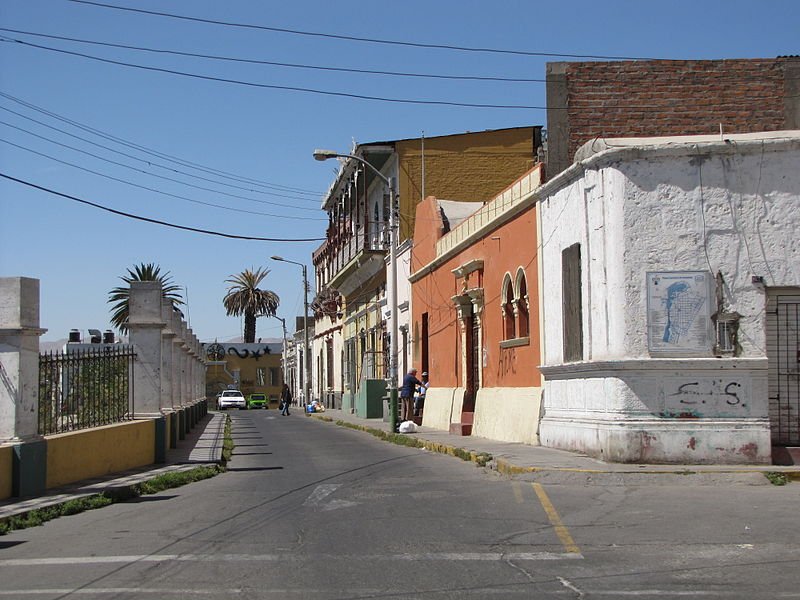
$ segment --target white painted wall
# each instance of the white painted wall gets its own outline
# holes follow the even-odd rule
[[[529,387],[527,388],[480,388],[477,395],[472,434],[482,438],[535,445],[539,445],[538,430],[541,405],[542,387]]]
[[[662,139],[614,149],[612,139],[606,149],[570,169],[543,187],[540,203],[543,347],[545,385],[545,413],[541,428],[541,443],[624,461],[675,462],[768,462],[770,453],[766,387],[765,288],[752,282],[752,275],[763,276],[767,286],[800,286],[800,252],[796,234],[800,225],[800,132],[778,132],[762,139],[733,135],[729,141]],[[725,311],[741,313],[739,339],[742,349],[739,359],[713,358],[712,348],[689,359],[652,358],[648,349],[646,271],[705,271],[723,274]],[[584,362],[562,365],[562,324],[561,251],[575,242],[581,243]],[[677,398],[695,400],[679,393],[680,384],[698,381],[702,405],[669,405]],[[738,392],[733,406],[725,401],[724,389]],[[677,418],[687,406],[693,411],[692,418]]]

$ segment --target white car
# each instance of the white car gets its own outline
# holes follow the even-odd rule
[[[242,393],[238,390],[223,390],[217,399],[217,409],[222,410],[230,407],[242,409],[246,408],[246,402]]]

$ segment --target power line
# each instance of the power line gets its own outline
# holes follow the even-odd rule
[[[445,106],[469,108],[540,110],[546,110],[544,106],[510,105],[503,105],[483,103],[467,103],[461,102],[392,98],[309,88],[302,87],[260,83],[198,74],[164,68],[143,65],[99,57],[94,55],[41,45],[10,38],[0,38],[2,42],[13,43],[38,49],[80,57],[100,62],[133,68],[148,71],[158,72],[203,80],[240,85],[251,87],[308,93],[329,96],[404,104]]]
[[[47,128],[92,145],[146,164],[150,166],[158,167],[168,171],[219,185],[247,191],[254,193],[299,200],[308,201],[308,198],[293,196],[239,186],[208,178],[156,163],[151,160],[139,157],[90,140],[20,113],[0,105],[0,109]],[[295,206],[252,199],[253,201],[293,208],[299,208]],[[36,135],[22,128],[7,124],[8,126],[16,128],[32,135]],[[303,210],[317,210],[308,208],[301,208]],[[47,138],[41,138],[51,141]],[[108,160],[100,157],[103,160]]]
[[[205,166],[128,141],[108,133],[63,116],[11,95],[0,91],[0,96],[40,113],[102,138],[139,151],[156,156],[162,159],[204,172],[217,175],[227,179],[245,182],[270,189],[274,189],[294,193],[321,196],[319,192],[290,187],[245,177],[224,171]],[[317,200],[307,199],[309,201],[317,202]]]
[[[158,67],[148,66],[105,58],[89,54],[51,47],[10,38],[0,38],[0,42],[17,44],[43,50],[75,56],[109,64],[209,81],[239,85],[250,87],[307,93],[328,96],[401,104],[457,107],[464,108],[501,109],[506,110],[579,111],[595,112],[598,107],[592,106],[583,108],[572,106],[550,106],[474,103],[403,98],[396,98],[341,92],[294,86],[287,86],[246,81],[199,74]],[[627,111],[650,112],[664,110],[664,105],[633,105],[624,107]],[[684,108],[687,112],[694,109],[690,106],[675,100],[672,105],[677,109]],[[748,99],[755,100],[773,100],[773,95],[753,96]],[[69,0],[76,2],[84,0]]]
[[[318,211],[318,209],[303,207],[257,199],[218,190],[182,181],[174,178],[156,174],[122,163],[52,139],[32,132],[21,127],[0,120],[0,124],[17,130],[25,133],[31,136],[70,150],[84,154],[111,164],[132,170],[149,176],[209,192],[258,203],[266,204],[293,209],[311,211]],[[123,153],[122,154],[138,160],[142,160]],[[7,109],[0,107],[3,111]],[[266,214],[264,213],[254,213],[257,214]]]
[[[600,55],[588,55],[548,52],[540,52],[482,47],[474,47],[371,38],[298,30],[261,25],[223,21],[170,13],[113,5],[87,0],[68,0],[76,3],[129,12],[230,27],[269,31],[288,34],[386,45],[480,53],[487,53],[542,57],[554,57],[617,60],[658,60],[651,57],[610,56]]]
[[[255,59],[195,53],[146,47],[60,36],[0,27],[0,31],[72,42],[161,54],[252,64],[275,66],[288,68],[387,76],[414,78],[421,78],[466,81],[508,82],[513,83],[545,83],[546,79],[490,76],[428,74],[393,71],[361,69],[279,62]]]
[[[137,188],[193,203],[222,209],[231,211],[270,217],[287,219],[300,220],[326,221],[329,219],[319,218],[301,217],[266,213],[235,208],[203,201],[171,193],[132,182],[96,171],[52,156],[0,138],[0,142],[51,160],[101,177]]]
[[[254,241],[283,242],[309,242],[324,241],[325,238],[306,238],[302,239],[292,238],[267,238],[237,235],[219,232],[175,224],[164,221],[149,218],[117,210],[86,200],[47,188],[0,172],[0,177],[13,181],[17,183],[80,203],[91,206],[110,213],[132,219],[160,225],[171,228],[227,238]]]

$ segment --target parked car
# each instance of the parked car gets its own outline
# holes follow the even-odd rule
[[[246,409],[246,401],[240,390],[225,390],[218,396],[217,403],[217,407],[220,411],[230,407],[242,409]]]
[[[268,402],[266,394],[262,393],[251,393],[247,399],[247,409],[262,408],[268,408]]]

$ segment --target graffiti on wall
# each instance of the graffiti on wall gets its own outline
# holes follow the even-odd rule
[[[516,354],[514,348],[501,348],[499,356],[498,367],[498,376],[502,377],[507,375],[516,373]]]
[[[750,381],[739,376],[721,377],[695,376],[664,377],[662,390],[665,407],[660,416],[680,418],[723,417],[748,416],[750,412],[751,389]]]

